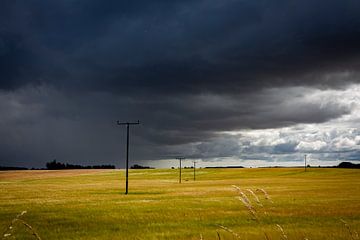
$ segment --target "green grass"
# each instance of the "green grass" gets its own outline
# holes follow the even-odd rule
[[[281,225],[288,239],[357,239],[356,234],[360,229],[360,171],[348,169],[309,169],[307,173],[300,169],[198,169],[196,182],[192,181],[192,169],[183,170],[183,184],[178,184],[178,170],[130,170],[129,195],[124,195],[124,172],[117,170],[78,170],[56,171],[20,171],[0,172],[0,234],[4,233],[14,217],[23,211],[28,211],[21,218],[33,227],[42,239],[201,239],[218,239],[218,233],[222,239],[236,239],[233,234],[219,227],[220,224],[236,233],[243,239],[265,239],[265,234],[271,239],[282,239],[282,233],[276,225]],[[254,220],[248,210],[239,199],[239,193],[232,185],[239,186],[251,201],[259,220]],[[20,239],[35,239],[20,223],[15,223],[11,234]],[[265,199],[263,193],[255,192],[264,206],[256,205],[253,197],[246,189],[256,190],[258,188],[266,189],[273,203]],[[340,219],[346,220],[347,227]]]

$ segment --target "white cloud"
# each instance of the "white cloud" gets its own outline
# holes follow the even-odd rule
[[[298,145],[295,148],[295,150],[302,152],[310,152],[324,150],[326,147],[327,145],[328,144],[322,141],[316,140],[317,141],[310,142],[300,141]]]
[[[352,139],[350,139],[347,137],[344,138],[340,137],[334,140],[334,147],[335,145],[336,149],[340,150],[345,149],[350,149],[355,147],[356,145],[356,141]]]
[[[299,109],[295,106],[295,102],[303,102],[298,108],[306,108],[309,103],[320,105],[323,109],[330,105],[335,105],[339,108],[343,107],[351,109],[349,113],[323,123],[299,124],[289,127],[255,130],[248,130],[226,133],[238,137],[239,145],[241,152],[240,159],[267,159],[267,161],[272,161],[276,159],[280,161],[302,161],[304,153],[311,153],[311,158],[315,163],[348,160],[360,160],[360,132],[359,128],[360,112],[360,85],[353,85],[345,89],[335,90],[316,90],[312,89],[308,91],[302,89],[303,94],[295,97],[287,103],[282,103],[277,107],[286,106],[291,106],[295,114]],[[288,89],[282,90],[289,93],[295,92],[293,87]]]

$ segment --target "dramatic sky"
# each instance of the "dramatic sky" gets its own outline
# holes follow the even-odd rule
[[[185,155],[189,160],[196,159],[203,165],[236,165],[253,166],[302,164],[303,156],[307,154],[311,165],[333,165],[345,160],[356,162],[360,159],[360,1],[356,0],[180,0],[101,1],[97,0],[2,0],[0,11],[0,165],[7,166],[44,167],[45,163],[55,158],[59,161],[80,164],[115,164],[122,168],[125,154],[125,126],[116,126],[116,120],[127,121],[140,120],[141,125],[131,128],[131,161],[156,166],[168,166],[174,156]]]

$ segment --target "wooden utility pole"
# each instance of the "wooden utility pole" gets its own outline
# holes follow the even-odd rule
[[[307,155],[305,153],[304,158],[304,168],[306,173],[307,169],[307,164],[306,166],[307,162],[306,163],[307,158],[306,160]]]
[[[179,183],[181,183],[181,170],[182,166],[181,165],[183,159],[184,161],[185,157],[177,157],[176,159],[180,160],[179,161]]]
[[[139,120],[136,122],[123,122],[117,121],[117,124],[120,125],[126,125],[127,129],[127,137],[126,154],[126,189],[125,194],[128,194],[128,170],[129,154],[129,126],[132,125],[136,125],[140,124]]]
[[[194,182],[196,178],[195,175],[196,177],[195,173],[196,175],[196,169],[195,171],[196,167],[196,162],[194,159],[193,164],[193,166],[194,170],[193,168],[194,174],[193,178],[194,176]]]

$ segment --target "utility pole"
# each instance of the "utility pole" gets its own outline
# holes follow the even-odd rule
[[[136,125],[140,124],[139,120],[136,122],[123,122],[117,121],[117,125],[126,125],[127,129],[127,138],[126,155],[126,189],[125,194],[128,194],[128,170],[129,154],[129,126],[132,125]]]
[[[195,180],[195,173],[196,169],[195,171],[196,167],[196,161],[194,159],[193,163],[194,165],[193,166],[194,170],[193,168],[194,172],[194,177],[193,175],[194,178],[194,182]]]
[[[181,183],[181,170],[182,166],[181,165],[183,159],[184,161],[185,157],[177,157],[176,159],[180,160],[179,161],[179,183]]]
[[[305,153],[304,158],[304,165],[305,173],[307,169],[307,166],[306,163],[307,165],[306,160],[307,155]]]

